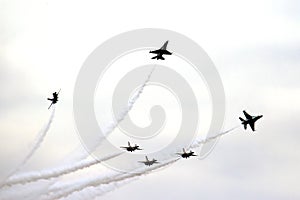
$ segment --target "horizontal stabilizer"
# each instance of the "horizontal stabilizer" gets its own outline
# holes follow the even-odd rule
[[[151,59],[164,60],[166,59],[160,55],[158,55],[156,56],[151,58]]]

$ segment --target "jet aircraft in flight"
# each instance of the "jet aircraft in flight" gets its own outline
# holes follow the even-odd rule
[[[135,146],[131,146],[130,143],[131,142],[128,142],[128,146],[126,147],[119,147],[125,149],[130,152],[132,152],[136,150],[141,150],[143,149],[140,149],[138,145],[136,143]]]
[[[152,160],[149,160],[147,156],[145,156],[146,161],[137,161],[144,164],[147,166],[151,166],[151,165],[159,163],[158,161],[157,163],[157,160],[153,158]]]
[[[241,120],[245,130],[247,129],[247,125],[249,125],[251,127],[252,131],[255,131],[255,122],[259,119],[263,117],[263,115],[256,116],[252,116],[249,114],[244,110],[243,112],[246,118],[247,119],[244,119],[240,117],[238,118]]]
[[[166,41],[161,48],[153,51],[148,52],[150,53],[157,54],[156,56],[152,57],[152,59],[163,60],[164,60],[166,59],[162,56],[165,55],[172,55],[172,53],[167,50],[168,41]]]

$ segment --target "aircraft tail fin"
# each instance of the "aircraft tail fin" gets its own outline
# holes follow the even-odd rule
[[[161,48],[162,50],[166,50],[167,46],[169,41],[166,41]]]
[[[245,131],[247,128],[247,123],[245,123],[245,120],[243,118],[239,117],[239,118],[242,122],[242,123],[244,126]]]

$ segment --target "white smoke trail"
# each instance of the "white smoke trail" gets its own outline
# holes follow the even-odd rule
[[[124,153],[122,151],[121,153],[113,154],[98,160],[95,159],[91,160],[83,160],[74,164],[74,165],[70,166],[66,166],[59,168],[50,169],[38,172],[32,172],[21,175],[16,176],[12,176],[7,182],[2,185],[5,186],[12,186],[16,184],[24,184],[40,180],[45,180],[54,178],[60,176],[72,173],[73,172],[86,168],[90,167],[99,163],[116,157]]]
[[[54,193],[47,194],[49,195],[42,199],[44,200],[57,199],[61,198],[65,198],[74,193],[83,190],[88,187],[97,187],[100,185],[109,184],[114,182],[118,182],[122,181],[136,177],[140,177],[140,176],[148,174],[155,170],[169,165],[175,162],[181,158],[176,158],[178,159],[173,159],[164,163],[151,167],[143,169],[144,170],[134,172],[127,174],[120,174],[113,177],[107,177],[109,178],[103,180],[103,178],[95,178],[91,180],[81,181],[80,183],[76,184],[72,187],[70,187],[64,190],[58,191],[57,192],[53,194]]]
[[[23,167],[30,159],[34,154],[38,148],[39,148],[43,141],[46,135],[49,130],[51,125],[54,118],[55,112],[55,107],[53,107],[53,109],[49,119],[47,123],[44,127],[40,132],[34,141],[32,148],[30,150],[21,163],[5,178],[0,185],[0,188],[3,187],[4,184],[7,179],[8,179]]]
[[[36,139],[31,149],[27,155],[18,167],[16,171],[17,171],[27,163],[28,161],[33,155],[40,146],[44,140],[45,137],[47,133],[50,128],[51,125],[54,118],[55,112],[55,107],[53,107],[52,113],[50,117],[48,122],[44,128]]]
[[[131,178],[127,180],[124,180],[119,182],[115,182],[111,184],[107,185],[107,187],[104,187],[100,185],[99,187],[95,188],[94,187],[95,191],[90,192],[89,195],[90,198],[88,199],[98,199],[96,198],[104,195],[106,195],[105,194],[113,191],[117,189],[130,183],[139,179],[139,177],[134,177],[136,178]]]
[[[156,66],[154,66],[151,70],[143,84],[138,91],[128,103],[128,107],[122,112],[120,114],[116,119],[116,122],[113,123],[109,126],[108,127],[105,134],[104,135],[106,136],[112,132],[118,125],[121,121],[122,122],[127,115],[131,110],[133,107],[135,103],[142,93],[145,87],[149,81],[154,71]]]
[[[102,198],[99,196],[101,196],[109,192],[111,192],[117,189],[130,183],[139,179],[139,177],[135,177],[133,178],[132,178],[118,182],[111,183],[106,185],[102,185],[98,187],[94,188],[86,188],[84,191],[84,192],[75,193],[75,194],[69,196],[66,200],[68,199],[70,200],[75,199],[79,200],[80,199],[90,199],[90,200],[98,198],[96,197]]]
[[[116,189],[120,186],[124,185],[131,182],[132,181],[127,181],[123,183],[119,184],[112,184],[110,187],[105,189],[106,190],[101,190],[100,186],[104,184],[116,183],[122,181],[132,178],[129,176],[124,176],[121,174],[120,174],[109,178],[109,179],[102,181],[102,183],[97,186],[98,187],[93,190],[89,190],[89,199],[92,199],[98,196],[104,195],[106,193],[112,191]],[[201,140],[196,140],[196,142],[189,147],[191,148],[196,148],[200,147],[201,144],[204,144],[224,135],[231,132],[239,127],[240,126],[236,126],[226,131],[220,133],[214,136]],[[91,181],[91,185],[94,187],[93,183],[95,181]],[[173,162],[171,163],[173,163],[180,159],[178,159]],[[85,187],[90,187],[90,185],[89,185]],[[85,188],[81,189],[84,190]]]
[[[213,140],[226,134],[231,132],[241,126],[239,125],[237,126],[236,126],[226,131],[220,133],[214,136],[212,136],[202,140],[197,140],[189,147],[192,148],[196,148],[200,147],[201,144],[204,144]]]

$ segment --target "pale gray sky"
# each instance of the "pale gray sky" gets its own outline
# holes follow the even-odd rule
[[[222,78],[225,90],[227,107],[225,129],[233,127],[239,122],[238,118],[244,108],[255,114],[264,114],[262,120],[257,123],[257,132],[253,134],[239,129],[221,139],[212,153],[204,160],[197,159],[180,161],[165,169],[141,178],[108,194],[99,199],[115,200],[123,198],[135,200],[140,199],[191,199],[300,199],[300,193],[297,181],[300,177],[299,170],[300,166],[299,129],[298,121],[300,110],[300,83],[299,79],[300,69],[300,11],[299,2],[295,0],[287,1],[234,1],[160,1],[156,0],[144,2],[136,0],[132,1],[37,1],[1,0],[0,5],[0,110],[0,156],[1,160],[0,175],[4,176],[19,163],[36,135],[49,116],[47,108],[48,104],[45,99],[54,90],[63,89],[54,122],[42,146],[24,170],[41,169],[57,165],[61,159],[79,143],[73,120],[72,103],[72,94],[76,76],[84,60],[96,47],[109,38],[120,33],[134,29],[152,27],[170,29],[186,35],[201,45],[214,62]]]

